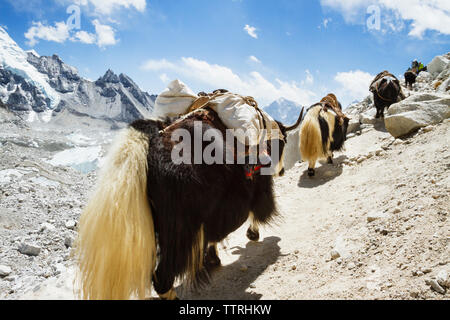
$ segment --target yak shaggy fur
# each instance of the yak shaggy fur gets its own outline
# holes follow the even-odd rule
[[[130,127],[121,133],[112,148],[102,170],[96,191],[81,216],[79,226],[79,233],[75,247],[76,256],[79,268],[77,276],[81,289],[79,293],[81,298],[96,300],[118,300],[127,299],[132,296],[143,298],[150,292],[152,273],[155,267],[156,259],[156,250],[154,224],[151,211],[147,197],[147,155],[149,147],[149,140],[146,135]]]
[[[308,172],[309,176],[313,176],[315,174],[314,170],[316,162],[321,159],[327,159],[331,160],[334,151],[338,151],[342,149],[346,140],[347,129],[349,120],[348,118],[344,118],[342,124],[337,114],[330,109],[324,112],[322,105],[317,105],[312,107],[308,110],[300,130],[300,151],[302,159],[309,162]]]

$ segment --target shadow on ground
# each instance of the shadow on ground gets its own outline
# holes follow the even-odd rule
[[[176,288],[180,298],[184,300],[257,300],[261,299],[262,295],[250,289],[250,285],[271,265],[275,263],[280,255],[280,248],[278,244],[281,239],[278,237],[267,237],[261,242],[248,242],[245,248],[239,246],[230,249],[233,255],[240,255],[239,259],[235,262],[229,265],[222,267],[218,267],[211,275],[211,283],[203,288],[196,291],[188,289],[183,285]],[[245,265],[248,269],[243,271]]]
[[[298,188],[314,188],[320,186],[329,182],[341,175],[343,171],[343,162],[348,159],[346,155],[342,155],[337,158],[334,158],[333,161],[334,163],[332,165],[325,163],[315,169],[316,173],[314,177],[308,177],[308,172],[306,169],[300,177],[298,184]]]

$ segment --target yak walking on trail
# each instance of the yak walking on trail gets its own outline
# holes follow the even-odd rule
[[[375,77],[373,81],[370,86],[370,91],[373,93],[375,106],[377,110],[376,118],[384,117],[384,110],[389,108],[393,104],[401,101],[406,98],[403,92],[401,87],[400,82],[396,77],[387,71],[383,71]]]
[[[308,162],[308,176],[313,177],[315,174],[315,166],[317,161],[321,159],[327,159],[329,164],[333,164],[333,152],[338,151],[342,149],[346,140],[348,124],[350,119],[343,114],[341,105],[334,94],[330,94],[319,103],[314,105],[308,109],[300,130],[300,151],[302,159]]]
[[[128,299],[132,297],[145,298],[150,292],[152,285],[162,299],[177,299],[173,285],[176,279],[186,280],[194,285],[203,283],[209,265],[220,264],[216,244],[236,230],[251,217],[253,221],[247,235],[254,240],[258,240],[257,225],[270,223],[277,214],[273,191],[273,176],[253,173],[249,179],[246,165],[236,164],[174,164],[170,155],[176,144],[170,137],[176,129],[184,129],[194,137],[195,123],[200,121],[202,134],[211,129],[218,130],[225,136],[226,128],[216,112],[206,106],[170,123],[154,120],[140,120],[130,125],[116,142],[102,171],[97,190],[81,217],[76,248],[81,294],[84,299]],[[288,128],[279,123],[283,138],[279,143],[281,155],[285,145],[287,132],[299,126],[302,118],[301,114],[297,124]],[[202,142],[201,151],[205,151],[206,143]]]

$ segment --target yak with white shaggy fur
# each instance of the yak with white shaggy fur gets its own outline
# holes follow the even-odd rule
[[[346,140],[347,131],[349,120],[341,111],[341,106],[333,94],[326,97],[333,97],[334,103],[330,104],[326,101],[330,99],[324,98],[321,103],[314,105],[308,109],[300,130],[300,151],[302,160],[309,162],[308,175],[311,177],[315,175],[315,168],[317,160],[328,159],[328,163],[332,163],[333,153],[342,149]]]

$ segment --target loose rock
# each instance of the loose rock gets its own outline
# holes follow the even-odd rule
[[[0,277],[5,277],[11,274],[12,271],[10,267],[4,265],[0,265]]]
[[[41,249],[39,246],[31,244],[26,243],[22,243],[19,247],[18,249],[20,253],[30,256],[38,256],[41,250]]]

